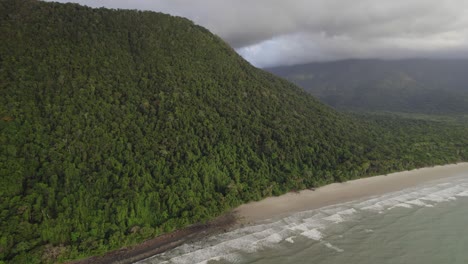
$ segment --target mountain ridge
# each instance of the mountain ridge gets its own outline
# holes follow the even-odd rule
[[[413,59],[391,60],[368,59],[358,60],[353,60],[313,63],[281,67],[270,68],[266,70],[292,81],[328,104],[341,110],[364,111],[396,111],[412,113],[441,114],[468,114],[468,88],[466,84],[468,80],[466,68],[468,64],[468,59]]]

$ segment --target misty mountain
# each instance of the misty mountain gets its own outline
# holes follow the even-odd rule
[[[324,102],[338,109],[357,111],[387,111],[434,114],[468,114],[468,60],[449,60],[409,59],[392,61],[378,60],[349,60],[270,68],[266,70],[292,81]]]

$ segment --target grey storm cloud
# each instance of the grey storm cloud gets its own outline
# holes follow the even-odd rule
[[[350,58],[396,58],[419,57],[466,57],[468,53],[468,1],[460,0],[358,0],[351,1],[343,0],[219,0],[127,0],[74,0],[87,6],[150,10],[158,11],[186,17],[207,28],[224,39],[249,61],[258,66],[268,66]]]

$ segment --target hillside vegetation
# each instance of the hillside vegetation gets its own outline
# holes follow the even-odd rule
[[[297,84],[326,103],[340,110],[363,111],[384,111],[446,115],[468,115],[468,60],[416,59],[408,59],[395,61],[373,60],[351,60],[290,66],[271,68],[266,70],[285,78]]]
[[[187,225],[208,220],[242,203],[303,188],[319,186],[327,183],[417,167],[468,160],[468,128],[459,123],[449,124],[424,120],[411,121],[394,117],[350,116],[335,111],[288,82],[251,66],[219,38],[188,20],[159,13],[88,8],[73,4],[48,3],[30,0],[0,0],[0,166],[0,261],[11,263],[46,263],[81,258],[129,245]]]

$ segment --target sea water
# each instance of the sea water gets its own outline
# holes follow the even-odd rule
[[[244,263],[267,264],[300,263],[327,264],[432,264],[468,264],[468,174],[431,182],[409,189],[309,211],[297,213],[278,219],[272,219],[258,223],[194,243],[185,245],[165,253],[139,262],[140,263],[190,264],[201,263],[213,264],[217,263]]]

